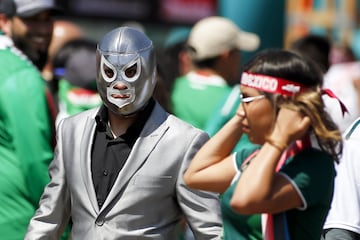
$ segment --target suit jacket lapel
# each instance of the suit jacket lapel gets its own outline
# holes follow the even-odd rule
[[[109,204],[114,200],[116,200],[117,195],[121,194],[123,189],[131,178],[136,172],[143,164],[151,153],[151,152],[158,143],[161,138],[165,133],[168,127],[165,121],[168,115],[157,103],[155,106],[153,111],[145,125],[130,154],[123,168],[120,172],[117,179],[114,184],[104,204],[103,209],[109,207],[111,208],[113,204]]]
[[[94,136],[94,132],[96,127],[96,124],[95,119],[88,117],[84,127],[84,132],[81,139],[80,155],[81,167],[81,171],[84,183],[86,187],[86,190],[92,205],[92,206],[97,214],[99,211],[98,203],[97,203],[95,190],[94,187],[92,178],[91,165],[91,149]]]

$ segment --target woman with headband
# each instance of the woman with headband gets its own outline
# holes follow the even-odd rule
[[[322,99],[322,74],[316,66],[293,53],[281,50],[271,50],[260,53],[246,65],[241,80],[241,93],[242,103],[239,107],[236,115],[212,138],[203,146],[195,156],[185,175],[185,183],[193,188],[221,193],[223,219],[224,223],[223,239],[316,239],[320,239],[323,224],[331,203],[333,191],[333,183],[335,175],[334,165],[342,151],[341,135],[337,127],[325,111]],[[254,148],[245,147],[232,155],[231,150],[243,134],[247,134],[251,142],[255,144]]]

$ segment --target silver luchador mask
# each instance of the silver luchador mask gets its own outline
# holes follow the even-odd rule
[[[121,27],[113,30],[105,35],[98,45],[97,50],[97,85],[98,91],[105,105],[114,113],[123,116],[127,116],[133,114],[142,109],[151,97],[153,93],[156,82],[156,62],[154,48],[151,40],[143,33],[133,28],[127,27]]]

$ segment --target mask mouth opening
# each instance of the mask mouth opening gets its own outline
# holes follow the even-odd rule
[[[118,99],[128,99],[132,97],[133,91],[130,89],[119,90],[115,89],[109,89],[109,94],[111,98]]]
[[[136,96],[135,95],[135,88],[131,86],[127,83],[125,82],[115,81],[108,87],[107,88],[107,98],[109,102],[117,106],[118,108],[122,108],[131,103],[134,102]]]

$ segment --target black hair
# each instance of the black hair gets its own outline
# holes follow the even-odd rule
[[[88,53],[95,56],[96,48],[97,45],[95,41],[85,38],[81,38],[77,39],[71,40],[64,44],[55,54],[53,61],[54,77],[54,81],[57,87],[57,83],[60,79],[65,78],[65,69],[68,68],[68,63],[72,57],[83,52]],[[84,69],[84,71],[76,74],[72,74],[72,79],[67,79],[71,84],[93,90],[96,90],[96,75],[94,74],[92,83],[87,79],[92,72],[88,69]],[[94,64],[94,70],[96,65]],[[64,71],[58,71],[62,69]],[[92,59],[88,59],[89,61]]]
[[[290,49],[291,50],[297,53],[311,61],[314,61],[319,67],[323,74],[327,72],[330,66],[330,57],[329,59],[331,48],[331,41],[327,37],[318,35],[311,34],[298,39],[291,44]]]
[[[189,54],[192,58],[193,64],[199,68],[213,68],[215,65],[220,56],[219,55],[212,57],[211,57],[204,59],[198,60],[195,58],[196,54],[196,49],[189,45],[187,45],[186,44],[185,49]]]
[[[53,67],[56,68],[61,68],[65,67],[66,63],[70,56],[77,52],[81,50],[85,50],[93,52],[97,51],[96,50],[96,42],[92,40],[80,38],[81,39],[78,39],[72,40],[64,44],[55,54],[53,62]]]
[[[251,72],[285,79],[300,83],[306,86],[311,87],[321,86],[323,82],[322,74],[317,66],[311,62],[294,53],[288,51],[275,49],[267,49],[269,50],[264,50],[258,54],[244,66],[244,71],[248,71]]]

